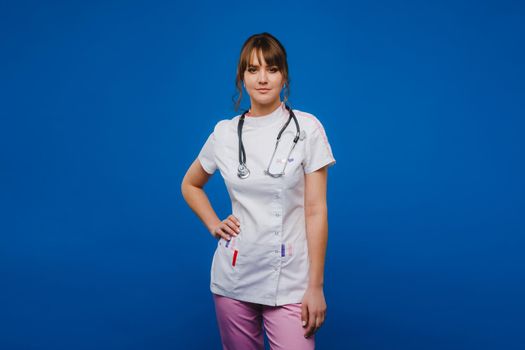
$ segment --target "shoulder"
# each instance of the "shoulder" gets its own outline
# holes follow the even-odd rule
[[[317,130],[320,131],[324,130],[321,120],[315,115],[311,113],[297,109],[293,109],[294,114],[297,118],[300,125],[307,133],[309,132],[311,133]]]
[[[228,137],[231,132],[235,132],[236,133],[237,122],[240,117],[240,115],[235,116],[229,119],[221,119],[217,121],[214,127],[213,132],[216,138]]]

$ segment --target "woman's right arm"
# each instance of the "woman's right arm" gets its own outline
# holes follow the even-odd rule
[[[205,171],[197,158],[191,165],[187,171],[181,183],[181,191],[184,198],[188,205],[199,218],[207,228],[210,233],[217,239],[222,238],[229,240],[231,236],[237,236],[238,228],[240,225],[239,220],[232,215],[221,221],[212,207],[207,195],[203,189],[208,180],[212,176]]]

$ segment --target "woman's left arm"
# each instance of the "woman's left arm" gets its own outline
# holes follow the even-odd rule
[[[312,335],[321,326],[324,321],[326,313],[326,305],[323,288],[324,282],[324,266],[326,251],[328,231],[327,208],[326,196],[327,188],[327,166],[305,175],[305,208],[306,230],[309,260],[310,264],[309,271],[309,280],[308,287],[302,301],[302,313],[303,327],[306,327],[305,337]]]

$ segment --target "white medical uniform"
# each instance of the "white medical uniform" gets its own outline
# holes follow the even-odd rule
[[[211,175],[219,168],[232,202],[232,213],[240,222],[240,233],[229,240],[219,239],[213,258],[211,269],[210,290],[214,293],[239,300],[274,306],[301,302],[307,287],[309,276],[309,258],[307,244],[304,204],[304,174],[313,172],[326,165],[331,166],[336,162],[322,124],[314,115],[294,109],[301,130],[304,130],[305,138],[299,141],[286,161],[296,133],[295,123],[292,119],[283,134],[270,169],[273,174],[281,172],[284,162],[288,161],[284,175],[276,179],[264,173],[271,158],[279,131],[289,118],[289,113],[282,102],[279,107],[269,114],[261,116],[251,116],[246,114],[242,132],[242,138],[246,154],[246,163],[251,175],[243,180],[237,176],[239,162],[237,125],[241,115],[219,121],[201,149],[198,158],[205,171]]]

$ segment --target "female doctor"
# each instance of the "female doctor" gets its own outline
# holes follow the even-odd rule
[[[181,189],[184,199],[218,242],[211,266],[210,283],[223,349],[264,349],[263,329],[272,349],[315,349],[314,335],[324,322],[327,308],[323,291],[324,265],[328,231],[326,193],[327,183],[327,168],[336,164],[323,125],[313,114],[291,108],[287,103],[290,83],[286,51],[280,42],[268,32],[250,36],[242,46],[237,68],[236,87],[240,93],[234,109],[239,107],[244,87],[250,98],[250,108],[234,118],[219,120],[182,180]],[[216,215],[203,188],[209,178],[217,169],[220,171],[232,202],[232,214],[222,220]]]

